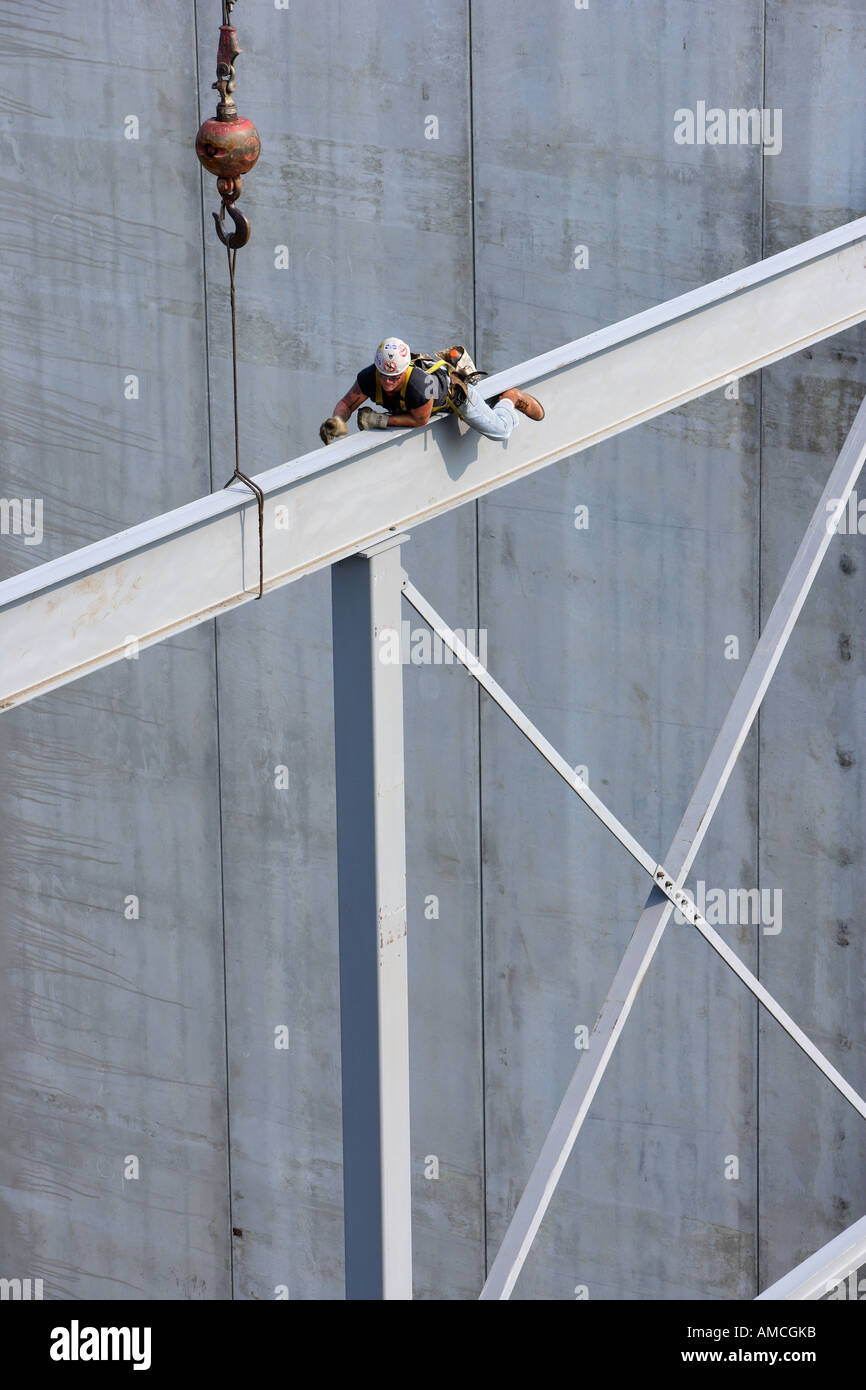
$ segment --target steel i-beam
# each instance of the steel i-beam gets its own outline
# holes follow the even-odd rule
[[[486,379],[483,390],[490,395],[519,384],[540,395],[548,411],[543,422],[515,432],[505,448],[448,417],[417,430],[358,433],[255,477],[264,494],[264,581],[268,592],[358,551],[393,530],[410,528],[662,414],[866,319],[866,219],[859,220]],[[132,639],[145,648],[256,597],[259,588],[257,506],[245,487],[236,485],[0,583],[0,711],[122,659]]]

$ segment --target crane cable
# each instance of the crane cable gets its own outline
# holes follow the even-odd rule
[[[261,488],[240,468],[235,271],[237,250],[249,241],[251,230],[249,219],[237,209],[236,202],[242,190],[242,176],[255,166],[261,147],[257,130],[251,122],[239,116],[233,96],[235,85],[234,61],[242,51],[238,44],[236,31],[229,21],[236,0],[222,0],[222,21],[217,59],[216,80],[211,86],[220,93],[216,116],[203,122],[196,138],[196,153],[202,165],[217,177],[217,189],[221,197],[220,212],[213,214],[217,235],[226,248],[230,291],[235,457],[235,470],[225,487],[239,480],[253,492],[257,500],[259,532],[259,582],[257,599],[263,596],[263,554],[264,496]],[[227,213],[234,225],[234,230],[228,234],[223,230]]]

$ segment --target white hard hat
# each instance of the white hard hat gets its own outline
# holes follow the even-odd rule
[[[410,349],[406,343],[398,338],[388,337],[379,344],[375,356],[375,368],[382,377],[401,377],[411,363]]]

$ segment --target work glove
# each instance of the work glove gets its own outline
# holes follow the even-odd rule
[[[348,427],[345,421],[335,415],[325,420],[321,426],[319,433],[323,444],[328,445],[335,440],[348,434]]]
[[[383,429],[388,428],[388,421],[389,417],[386,413],[377,411],[370,407],[361,407],[358,411],[358,427],[360,430],[377,429]]]

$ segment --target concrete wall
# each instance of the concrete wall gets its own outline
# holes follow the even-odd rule
[[[342,1191],[329,583],[320,574],[4,716],[2,806],[0,1274],[44,1279],[47,1298],[341,1298]],[[530,7],[507,0],[368,10],[338,0],[324,8],[239,4],[238,104],[261,131],[264,154],[244,185],[254,239],[238,256],[242,467],[254,473],[309,449],[321,421],[387,331],[429,348],[464,340],[489,371],[523,360],[863,213],[861,85],[866,5],[651,2]],[[11,574],[223,485],[233,469],[226,261],[211,229],[216,189],[191,152],[199,119],[212,111],[218,4],[76,2],[55,13],[10,0],[0,26],[12,64],[0,125],[13,164],[0,218],[4,266],[0,495],[44,498],[43,543],[2,536],[2,575]],[[493,673],[650,850],[664,854],[866,383],[858,329],[418,530],[403,554],[413,580],[454,626],[486,628]],[[479,1288],[575,1064],[575,1027],[592,1024],[647,893],[643,876],[457,668],[408,666],[405,677],[416,1297],[469,1300]],[[857,1119],[688,927],[671,924],[514,1294],[525,1299],[746,1299],[859,1215],[865,1170]],[[752,922],[720,929],[856,1087],[865,1086],[862,819],[863,558],[856,535],[836,540],[691,876],[711,888],[781,888],[784,918],[777,935]],[[783,108],[783,149],[675,144],[673,111],[697,104]]]
[[[851,532],[835,536],[767,700],[760,727],[760,882],[783,887],[787,912],[784,932],[761,944],[760,972],[769,989],[784,996],[792,1013],[860,1091],[866,1081],[866,1039],[862,1023],[866,965],[864,950],[864,693],[864,537]],[[866,116],[854,97],[855,71],[866,53],[865,6],[833,3],[822,7],[818,27],[809,5],[776,3],[767,12],[767,104],[785,107],[787,152],[768,167],[765,189],[765,253],[862,215],[865,183],[856,152],[862,145]],[[760,1151],[760,1268],[767,1284],[862,1213],[864,1176],[861,1120],[778,1030],[762,1019],[759,1046]],[[802,530],[860,402],[866,385],[863,331],[857,330],[797,356],[764,374],[761,507],[761,611],[767,613]],[[857,489],[861,501],[866,493],[862,478]]]

